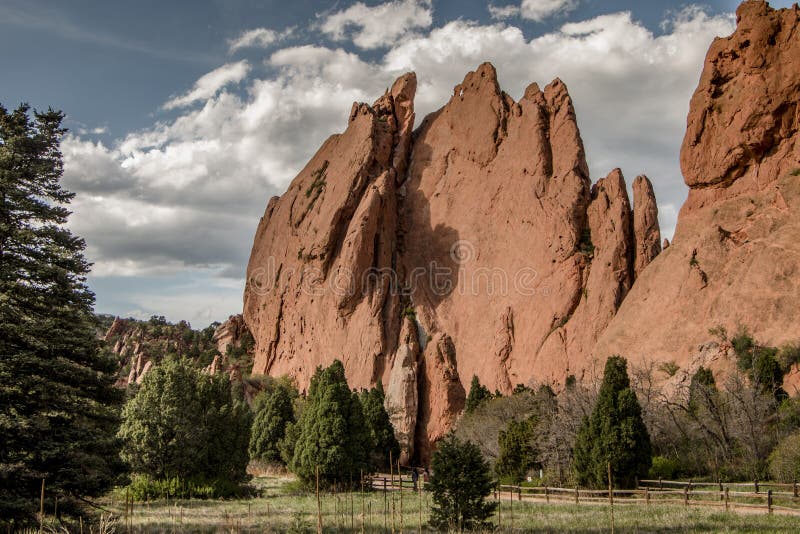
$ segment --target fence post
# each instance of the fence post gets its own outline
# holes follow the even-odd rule
[[[729,488],[727,487],[725,487],[724,494],[725,506],[725,510],[728,511],[729,509]]]
[[[612,474],[610,462],[607,463],[608,485],[609,490],[608,492],[610,504],[611,518],[611,533],[613,534],[615,530],[614,525],[615,524],[614,517],[614,508],[613,489]]]
[[[796,498],[798,497],[798,486],[797,481],[795,478],[793,481],[793,497]]]
[[[663,488],[662,482],[662,478],[660,476],[659,479],[659,490],[660,492]]]
[[[646,505],[649,506],[650,504],[650,499],[649,490],[646,486],[644,489],[645,493],[645,497]]]
[[[723,486],[721,480],[718,479],[719,490],[720,492],[720,497],[719,495],[720,500],[723,500]]]
[[[510,518],[511,530],[513,531],[514,526],[513,509],[513,487],[511,487],[510,490]]]
[[[772,508],[773,504],[772,495],[772,491],[770,488],[767,493],[767,501],[768,513],[772,515]]]
[[[522,499],[521,494],[522,496],[521,487],[522,486],[518,486],[517,488],[518,494],[518,500],[521,501]]]
[[[549,491],[547,486],[545,486],[544,489],[545,493],[546,503],[548,503],[549,505],[550,500],[549,495]]]
[[[322,524],[321,505],[319,491],[319,469],[317,464],[315,467],[316,491],[317,519],[317,530],[318,534],[322,534],[323,529]]]
[[[579,490],[577,486],[576,485],[575,492],[575,504],[579,504]]]
[[[759,492],[759,486],[758,481],[756,478],[754,481],[755,493],[758,494]]]
[[[688,506],[688,486],[684,487],[684,505],[687,506]]]

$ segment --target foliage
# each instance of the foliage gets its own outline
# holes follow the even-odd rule
[[[660,478],[658,479],[674,480],[677,476],[679,472],[679,465],[676,460],[662,456],[654,456],[652,460],[652,464],[649,470],[648,475],[649,478],[653,479]]]
[[[298,433],[290,468],[302,482],[309,486],[314,484],[318,468],[320,483],[323,487],[337,486],[341,487],[359,479],[360,473],[369,471],[369,456],[373,447],[358,395],[350,390],[346,380],[343,364],[336,359],[328,368],[319,367],[312,378],[309,390],[308,401],[298,422]]]
[[[664,373],[668,376],[671,377],[675,376],[680,369],[679,365],[678,365],[673,361],[662,362],[659,366],[659,370]]]
[[[492,398],[492,395],[488,388],[482,385],[481,384],[477,376],[473,376],[468,396],[466,400],[465,409],[465,413],[471,413],[486,401]]]
[[[778,401],[787,398],[788,394],[782,388],[784,375],[790,365],[782,364],[781,359],[788,363],[795,355],[791,345],[787,345],[779,360],[779,351],[776,347],[763,346],[757,343],[746,327],[740,326],[736,335],[730,340],[737,358],[737,365],[741,371],[745,372],[756,387],[766,393],[772,393]]]
[[[606,362],[604,376],[597,403],[591,415],[585,419],[578,434],[575,446],[574,465],[578,484],[604,488],[608,482],[607,468],[610,463],[614,486],[626,488],[635,487],[636,477],[645,477],[651,465],[651,446],[649,434],[642,419],[642,411],[635,394],[631,388],[627,370],[627,360],[618,356],[612,356]]]
[[[510,421],[506,429],[500,432],[499,439],[499,455],[494,468],[498,477],[515,484],[521,482],[529,471],[536,465],[536,450],[534,446],[535,419],[531,418],[521,421]]]
[[[46,486],[44,505],[51,509],[57,497],[61,514],[73,515],[79,512],[85,500],[102,495],[114,484],[123,467],[118,458],[118,443],[115,437],[123,395],[114,387],[116,363],[99,345],[96,335],[97,324],[92,312],[94,296],[85,283],[90,266],[83,256],[85,243],[65,227],[70,212],[67,207],[74,195],[60,186],[63,169],[60,141],[66,130],[62,128],[63,113],[51,110],[31,113],[26,104],[10,112],[0,105],[0,520],[13,530],[35,521],[43,478]]]
[[[138,393],[125,406],[119,435],[123,441],[122,457],[135,473],[146,475],[157,480],[179,479],[184,480],[225,480],[235,484],[246,481],[247,451],[252,417],[249,408],[243,403],[232,398],[230,381],[223,375],[210,376],[193,367],[189,361],[169,358],[146,374]]]
[[[183,479],[176,477],[160,479],[155,479],[147,475],[135,475],[131,478],[131,482],[126,488],[129,497],[136,501],[147,501],[155,499],[190,499],[195,498],[202,499],[225,498],[241,497],[244,493],[241,485],[222,478],[218,478],[207,480],[200,478]]]
[[[371,454],[371,465],[374,469],[389,468],[389,458],[398,459],[400,452],[400,445],[394,434],[394,429],[391,423],[388,413],[385,408],[385,396],[382,384],[379,380],[376,387],[361,392],[360,399],[365,421],[369,430],[373,447]]]
[[[281,448],[286,432],[287,425],[295,423],[293,397],[297,396],[297,391],[285,384],[279,384],[271,391],[262,392],[255,400],[255,414],[250,436],[249,451],[250,458],[272,463],[282,463]]]
[[[800,430],[786,437],[780,441],[772,452],[769,457],[769,471],[773,479],[780,482],[789,483],[800,479]]]
[[[512,396],[495,398],[486,401],[473,411],[464,414],[455,427],[454,433],[460,440],[473,442],[480,449],[482,454],[492,463],[500,457],[500,433],[505,431],[510,421],[519,421],[524,420],[538,413],[539,409],[536,396],[530,393],[524,392]]]
[[[494,502],[487,502],[485,498],[491,494],[493,486],[488,463],[484,460],[478,447],[469,441],[465,442],[450,434],[439,443],[431,461],[432,476],[428,486],[431,491],[433,503],[430,522],[433,527],[442,530],[485,528],[489,526],[487,521],[498,504]]]

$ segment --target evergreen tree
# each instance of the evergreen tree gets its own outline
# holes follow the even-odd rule
[[[283,463],[281,456],[281,445],[285,437],[287,425],[295,423],[292,390],[286,384],[279,384],[270,392],[265,390],[256,400],[256,407],[249,445],[250,458],[270,463]]]
[[[298,422],[299,430],[290,468],[307,486],[314,484],[317,468],[322,486],[343,486],[352,481],[358,481],[361,472],[369,471],[369,455],[373,447],[369,430],[366,425],[358,394],[351,391],[347,383],[343,365],[338,359],[327,368],[319,367],[312,378],[309,390],[308,401]]]
[[[435,528],[446,531],[489,527],[487,520],[493,513],[497,505],[495,502],[487,502],[485,498],[491,494],[493,485],[490,475],[490,468],[476,445],[468,441],[462,441],[451,434],[440,441],[431,461],[432,476],[428,486],[432,492],[433,505],[431,512],[431,525]]]
[[[225,375],[209,376],[202,372],[185,359],[168,358],[145,375],[139,390],[124,408],[119,436],[123,441],[122,456],[135,473],[146,475],[156,480],[178,479],[185,480],[224,481],[227,485],[240,483],[246,479],[246,468],[249,458],[247,452],[250,433],[251,413],[245,404],[233,398],[230,382]]]
[[[492,398],[492,395],[488,388],[482,385],[481,384],[477,376],[474,375],[471,381],[470,391],[466,400],[465,409],[465,413],[471,413],[476,409],[484,402]]]
[[[499,448],[499,455],[495,465],[495,471],[498,477],[507,479],[514,484],[521,482],[536,463],[536,451],[533,444],[534,440],[533,432],[535,427],[533,419],[528,419],[521,421],[510,421],[505,431],[500,432],[498,440]]]
[[[578,484],[596,487],[606,487],[608,483],[608,466],[610,462],[614,487],[629,488],[635,486],[635,478],[645,476],[651,464],[651,447],[649,435],[642,419],[641,408],[635,395],[631,389],[627,369],[627,360],[618,356],[612,356],[606,361],[605,372],[597,403],[589,417],[585,418],[578,432],[574,453],[574,465]]]
[[[389,467],[389,458],[398,459],[400,452],[400,446],[395,436],[393,427],[385,407],[385,396],[382,384],[379,380],[376,387],[367,390],[363,390],[360,397],[365,420],[370,432],[372,442],[374,446],[371,456],[372,467],[376,469]]]
[[[35,520],[42,483],[45,479],[45,506],[52,511],[54,498],[58,498],[60,513],[76,514],[84,501],[108,492],[122,469],[115,436],[123,394],[114,387],[116,363],[107,351],[103,351],[95,335],[94,296],[85,284],[90,267],[82,254],[86,244],[65,227],[69,213],[66,206],[74,196],[59,186],[63,170],[60,141],[65,131],[61,125],[64,115],[54,110],[30,113],[26,104],[10,112],[0,105],[0,520],[15,528]]]

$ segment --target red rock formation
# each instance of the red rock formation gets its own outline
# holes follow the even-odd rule
[[[627,294],[636,276],[658,252],[659,235],[652,189],[644,177],[634,183],[637,204],[632,212],[623,176],[617,169],[592,188],[574,110],[565,85],[556,79],[542,91],[533,83],[518,103],[500,90],[494,68],[488,63],[468,74],[445,106],[426,118],[412,137],[415,75],[404,75],[372,106],[354,104],[346,131],[327,140],[281,198],[271,200],[257,230],[248,270],[244,318],[256,340],[255,373],[291,374],[304,389],[316,367],[341,358],[352,387],[367,387],[380,380],[387,385],[387,406],[407,456],[416,442],[418,457],[425,459],[432,443],[445,434],[463,408],[466,384],[476,374],[487,387],[509,393],[516,384],[531,381],[558,381],[586,367],[595,342]]]
[[[658,210],[652,185],[648,178],[643,175],[638,177],[633,181],[634,204],[634,215],[633,228],[636,245],[634,253],[634,273],[637,277],[646,266],[662,251],[660,230],[658,222]]]
[[[681,155],[681,166],[690,192],[681,210],[672,244],[643,272],[594,351],[599,358],[617,352],[635,359],[673,360],[683,367],[692,366],[700,354],[708,354],[708,343],[714,339],[707,329],[721,324],[730,332],[746,324],[760,341],[775,345],[798,337],[797,307],[800,300],[800,240],[800,147],[796,138],[800,121],[800,42],[797,38],[800,16],[797,6],[775,11],[764,1],[746,1],[737,9],[737,30],[731,37],[716,39],[708,52],[700,82],[692,98]]]
[[[218,352],[222,355],[225,355],[229,349],[240,346],[246,333],[249,333],[247,327],[241,314],[232,315],[223,323],[218,326],[214,332],[212,340],[216,344]]]

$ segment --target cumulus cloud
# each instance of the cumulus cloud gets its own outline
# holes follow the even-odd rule
[[[70,135],[64,140],[65,187],[77,192],[71,226],[88,241],[88,258],[95,263],[95,276],[105,280],[123,277],[183,276],[241,283],[257,221],[271,195],[280,195],[328,135],[344,129],[352,101],[373,101],[403,72],[414,69],[418,74],[417,118],[444,105],[467,71],[488,60],[496,65],[502,88],[518,99],[531,81],[543,85],[558,76],[566,82],[573,97],[593,180],[620,166],[630,182],[639,173],[647,173],[655,184],[664,236],[672,235],[678,210],[686,195],[677,160],[690,96],[698,80],[705,52],[714,36],[728,34],[734,29],[732,16],[710,16],[696,7],[672,15],[657,36],[624,11],[570,24],[529,40],[519,28],[502,23],[485,24],[458,19],[397,43],[377,58],[369,59],[344,49],[310,45],[286,47],[272,52],[265,60],[265,76],[246,78],[243,93],[233,93],[227,85],[244,80],[250,69],[245,61],[233,72],[228,64],[202,77],[183,99],[187,102],[202,101],[202,105],[182,110],[176,118],[130,134],[109,145]],[[241,284],[232,299],[215,298],[218,319],[238,310]],[[359,39],[362,26],[352,36]],[[195,303],[182,304],[188,310]]]
[[[524,0],[518,5],[514,5],[496,6],[491,4],[487,7],[493,19],[501,20],[516,17],[520,17],[524,19],[541,22],[557,14],[562,14],[567,13],[575,9],[579,5],[579,0]]]
[[[164,104],[165,109],[171,109],[184,107],[201,100],[205,100],[213,96],[219,91],[227,85],[240,82],[246,77],[250,70],[250,66],[246,59],[238,62],[226,64],[206,74],[197,80],[191,90],[184,94],[175,97],[171,99]]]
[[[292,27],[282,32],[278,32],[274,30],[265,28],[256,28],[242,32],[237,38],[228,40],[229,48],[229,53],[233,53],[241,49],[248,48],[265,48],[289,36],[293,31]]]
[[[345,9],[326,16],[320,25],[321,31],[335,40],[345,40],[351,33],[353,43],[363,49],[372,49],[390,46],[409,34],[413,30],[430,27],[432,23],[432,9],[430,0],[396,0],[371,7],[359,2]]]

